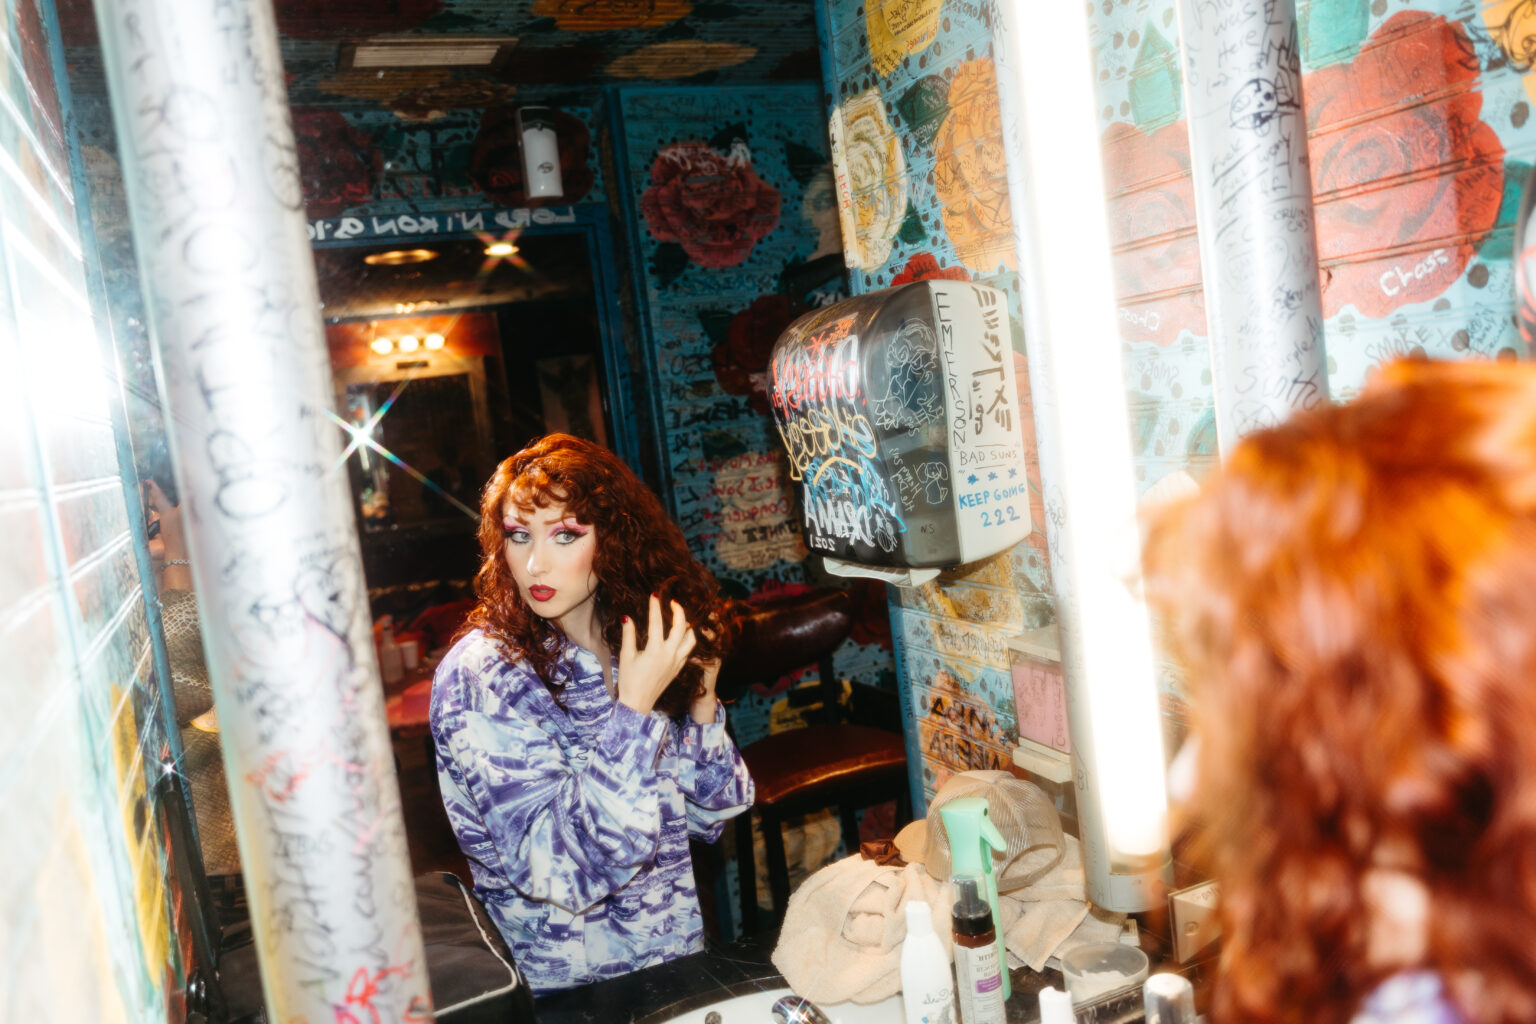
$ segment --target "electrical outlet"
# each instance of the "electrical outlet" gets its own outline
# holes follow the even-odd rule
[[[1169,893],[1169,913],[1173,934],[1174,952],[1178,962],[1185,963],[1218,939],[1220,934],[1217,912],[1218,892],[1216,882],[1205,882]]]

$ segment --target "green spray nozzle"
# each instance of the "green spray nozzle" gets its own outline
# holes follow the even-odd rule
[[[1006,851],[1006,841],[989,818],[987,801],[981,797],[963,797],[949,801],[939,809],[949,841],[953,875],[994,875],[992,857],[985,852],[988,846],[1000,852]]]
[[[949,841],[952,879],[966,876],[983,878],[996,932],[1005,1000],[1011,992],[1002,922],[998,900],[996,880],[991,851],[1006,852],[1007,842],[988,816],[989,806],[984,797],[960,797],[945,803],[939,810]]]

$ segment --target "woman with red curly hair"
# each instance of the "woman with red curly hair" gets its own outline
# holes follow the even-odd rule
[[[1402,363],[1388,368],[1350,405],[1320,409],[1244,439],[1203,492],[1159,516],[1147,540],[1148,585],[1190,684],[1197,748],[1191,808],[1195,857],[1220,884],[1223,945],[1212,1010],[1219,1022],[1407,1021],[1506,1024],[1536,1020],[1536,368],[1494,364]]]
[[[652,493],[610,451],[569,435],[549,435],[501,463],[483,492],[480,537],[484,558],[474,584],[480,602],[435,673],[430,714],[441,791],[451,824],[472,871],[476,893],[508,941],[535,995],[575,986],[695,952],[702,947],[702,923],[688,847],[689,837],[714,842],[727,820],[751,806],[753,782],[726,731],[714,684],[727,639],[715,580],[696,560]]]

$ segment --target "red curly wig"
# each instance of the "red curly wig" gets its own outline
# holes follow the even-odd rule
[[[1199,748],[1193,806],[1195,859],[1221,884],[1222,965],[1211,1008],[1218,1021],[1345,1023],[1377,984],[1401,969],[1435,970],[1466,1020],[1482,1024],[1536,1020],[1536,366],[1418,363],[1391,365],[1353,404],[1316,410],[1244,439],[1203,492],[1157,515],[1145,546],[1148,590],[1174,654],[1187,671]],[[1405,872],[1424,887],[1429,905],[1422,961],[1373,964],[1364,877],[1383,869]]]
[[[522,599],[505,558],[504,514],[508,504],[524,510],[560,505],[581,524],[593,526],[597,545],[593,567],[597,579],[596,610],[606,644],[616,653],[621,647],[623,616],[632,617],[639,626],[638,639],[643,645],[651,593],[680,603],[698,638],[691,661],[656,701],[656,707],[672,717],[682,714],[703,689],[700,662],[724,657],[730,640],[729,621],[714,578],[692,555],[679,528],[667,516],[656,496],[610,450],[568,434],[548,434],[501,463],[482,492],[479,538],[484,558],[473,583],[479,603],[466,620],[464,631],[478,627],[530,662],[557,699],[564,685],[550,672],[566,639],[556,624],[535,614]]]

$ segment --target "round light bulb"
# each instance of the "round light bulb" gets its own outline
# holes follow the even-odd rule
[[[419,340],[414,336],[407,335],[400,338],[398,342],[401,351],[407,353],[413,352],[417,350],[420,344]]]
[[[426,347],[430,350],[438,350],[443,348],[445,343],[445,337],[439,333],[433,333],[426,336],[425,341]]]
[[[391,339],[384,337],[373,339],[370,346],[375,353],[382,355],[387,355],[393,350],[393,343]]]
[[[505,257],[510,256],[519,251],[517,246],[509,242],[497,242],[486,246],[484,250],[485,255],[495,257]]]

